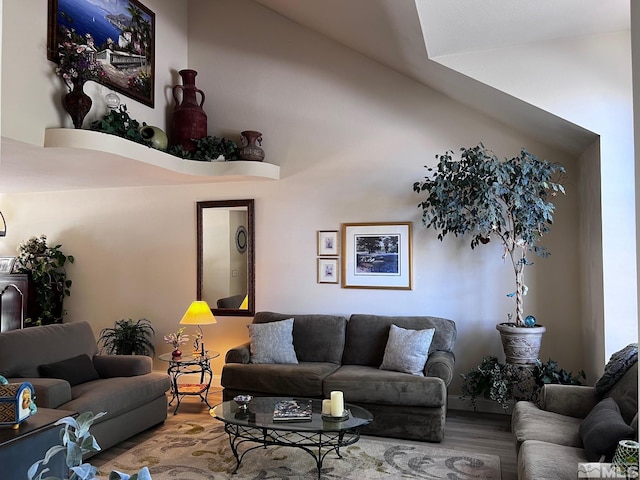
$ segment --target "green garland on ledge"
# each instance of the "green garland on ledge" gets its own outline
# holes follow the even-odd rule
[[[153,148],[150,142],[144,139],[140,132],[140,128],[146,126],[145,121],[141,124],[136,120],[131,118],[127,111],[127,106],[123,104],[117,109],[112,109],[99,120],[92,122],[90,128],[92,130],[117,136]],[[227,161],[238,159],[238,146],[234,141],[224,138],[220,138],[213,136],[208,136],[200,139],[193,139],[196,146],[195,152],[189,152],[180,145],[174,145],[169,148],[167,153],[183,159],[202,161],[214,161],[222,154]]]

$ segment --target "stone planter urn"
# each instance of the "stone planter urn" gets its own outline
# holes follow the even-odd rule
[[[503,347],[506,358],[506,362],[512,364],[534,364],[538,358],[542,340],[542,335],[546,331],[546,327],[538,325],[531,327],[518,327],[513,324],[502,323],[495,326],[500,333]]]

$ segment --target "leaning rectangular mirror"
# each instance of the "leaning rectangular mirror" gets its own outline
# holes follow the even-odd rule
[[[245,200],[211,201],[197,202],[197,299],[206,301],[215,315],[251,316],[255,315],[254,289],[254,199]]]

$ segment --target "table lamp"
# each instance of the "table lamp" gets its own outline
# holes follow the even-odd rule
[[[196,325],[199,330],[199,336],[197,336],[194,342],[194,348],[195,352],[200,351],[201,355],[205,354],[204,342],[200,340],[204,336],[200,325],[213,324],[217,323],[215,318],[207,302],[203,301],[193,301],[179,323],[183,325]]]

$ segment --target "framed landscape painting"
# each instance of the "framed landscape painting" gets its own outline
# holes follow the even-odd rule
[[[48,60],[58,63],[57,55],[58,45],[69,39],[80,45],[85,45],[106,74],[100,83],[148,106],[154,107],[155,61],[155,14],[137,0],[49,0],[48,21]]]
[[[342,229],[343,264],[342,273],[342,287],[347,288],[412,289],[412,222],[394,222],[392,223],[355,223],[343,224]]]

